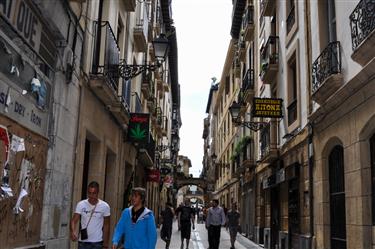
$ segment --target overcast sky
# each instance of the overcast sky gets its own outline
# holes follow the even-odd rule
[[[181,141],[179,154],[191,158],[192,166],[189,172],[198,177],[202,168],[203,150],[203,141],[202,137],[203,129],[203,120],[206,116],[205,112],[211,83],[211,78],[215,76],[219,81],[221,75],[228,46],[230,39],[230,31],[232,7],[232,0],[173,0],[172,7],[173,19],[176,27],[178,48],[179,78],[179,82],[181,86],[181,106],[182,126],[180,132]]]

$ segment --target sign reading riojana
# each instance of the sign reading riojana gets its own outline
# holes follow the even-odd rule
[[[131,113],[130,116],[130,120],[128,130],[128,141],[135,143],[141,144],[145,144],[149,143],[149,122],[150,118],[149,114],[141,113]]]
[[[283,99],[275,98],[254,98],[253,101],[252,117],[276,118],[281,118],[283,117],[282,110],[282,105]]]

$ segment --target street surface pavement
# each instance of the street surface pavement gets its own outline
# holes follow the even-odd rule
[[[192,229],[191,237],[189,245],[189,249],[208,249],[208,235],[206,230],[204,224],[196,224],[195,230]],[[243,236],[238,234],[235,246],[236,249],[264,249],[257,245],[248,239]],[[177,222],[174,222],[173,227],[170,249],[180,249],[181,243],[180,232],[178,231],[178,227]],[[221,233],[220,245],[219,248],[222,249],[230,249],[230,237],[228,233],[225,228],[222,228]],[[165,249],[165,242],[160,239],[160,229],[158,229],[158,234],[157,249]],[[184,249],[186,249],[186,244],[184,241]]]

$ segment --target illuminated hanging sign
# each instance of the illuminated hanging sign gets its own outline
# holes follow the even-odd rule
[[[130,116],[130,120],[128,128],[128,141],[135,143],[142,144],[148,144],[149,142],[149,130],[150,116],[149,114],[141,113],[131,113]]]
[[[253,117],[274,118],[281,118],[283,117],[282,108],[283,99],[275,98],[254,98],[253,101],[252,115]]]

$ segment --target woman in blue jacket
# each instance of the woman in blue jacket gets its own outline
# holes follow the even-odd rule
[[[125,242],[124,249],[155,249],[156,245],[157,237],[156,227],[153,212],[145,207],[144,207],[146,191],[142,188],[134,188],[132,191],[132,206],[124,210],[120,219],[115,229],[114,234],[112,241],[113,246],[112,249],[116,249],[119,243],[123,235],[125,238]]]

